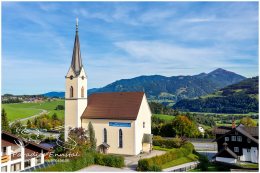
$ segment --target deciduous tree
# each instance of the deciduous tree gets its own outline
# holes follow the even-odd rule
[[[246,126],[251,127],[255,127],[256,126],[256,122],[251,118],[247,116],[247,117],[242,118],[240,121],[240,123]]]

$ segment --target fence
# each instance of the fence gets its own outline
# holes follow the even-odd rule
[[[185,172],[190,170],[193,169],[197,168],[197,167],[199,163],[198,160],[197,162],[193,162],[184,164],[182,165],[176,166],[169,168],[163,170],[163,171],[168,172]]]

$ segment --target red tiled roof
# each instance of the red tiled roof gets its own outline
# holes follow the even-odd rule
[[[88,101],[88,105],[83,114],[81,117],[83,119],[108,119],[129,120],[136,120],[141,104],[144,94],[144,92],[115,92],[111,93],[96,93],[89,96]]]

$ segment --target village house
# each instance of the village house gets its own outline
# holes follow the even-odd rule
[[[67,74],[65,77],[66,81],[65,104],[65,139],[68,139],[69,128],[82,127],[86,129],[88,128],[88,124],[91,122],[93,126],[97,143],[97,150],[104,153],[108,153],[128,155],[136,155],[142,152],[147,152],[151,151],[152,147],[151,120],[152,115],[149,106],[146,96],[144,92],[123,92],[101,93],[96,93],[89,96],[87,94],[87,80],[88,78],[82,62],[80,49],[80,45],[78,33],[78,21],[76,27],[76,33],[72,58],[71,65]]]
[[[213,131],[215,133],[216,137],[215,141],[217,142],[218,149],[218,153],[214,156],[215,160],[219,162],[231,163],[233,164],[238,162],[247,162],[258,163],[259,156],[258,153],[258,144],[259,146],[258,137],[258,127],[247,127],[241,124],[239,126],[235,126],[234,121],[232,127],[228,127],[224,126],[215,128]]]
[[[35,143],[31,142],[27,142],[10,133],[2,131],[1,150],[1,172],[11,172],[20,171],[44,164],[44,155],[45,153],[49,152],[49,150]]]

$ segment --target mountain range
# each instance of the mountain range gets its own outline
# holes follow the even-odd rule
[[[211,94],[195,99],[185,99],[181,100],[174,105],[173,108],[183,111],[197,112],[201,112],[224,113],[241,113],[258,112],[258,85],[259,82],[258,77],[248,78],[240,82],[223,88]]]
[[[174,103],[182,99],[195,98],[212,93],[216,91],[229,85],[237,83],[247,78],[235,73],[219,68],[209,73],[202,73],[195,75],[182,76],[184,75],[168,77],[159,75],[141,76],[129,79],[123,79],[116,81],[101,88],[94,88],[88,90],[88,95],[99,92],[116,92],[139,91],[144,91],[146,94],[149,100],[153,101],[154,100],[165,103]],[[64,97],[64,92],[52,92],[43,94],[48,97]]]

